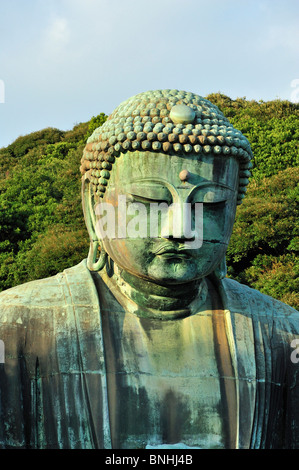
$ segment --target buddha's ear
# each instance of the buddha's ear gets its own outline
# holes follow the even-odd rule
[[[90,176],[88,171],[82,178],[82,200],[83,210],[85,222],[89,235],[91,241],[98,241],[98,238],[96,234],[95,227],[96,222],[94,209],[95,205],[94,195],[90,181]]]
[[[227,274],[226,256],[224,254],[223,258],[219,264],[216,268],[209,276],[211,279],[216,281],[216,282],[225,278]]]
[[[220,280],[226,277],[227,273],[226,256],[224,255],[222,260],[221,262],[215,270],[214,273],[216,277]]]
[[[100,240],[96,233],[95,226],[96,226],[95,207],[96,203],[93,189],[90,180],[89,171],[82,178],[82,201],[84,217],[86,226],[89,234],[90,240],[90,246],[88,255],[87,260],[87,266],[89,270],[94,271],[100,271],[104,267],[106,263],[107,255],[101,246]],[[100,255],[97,260],[98,254]],[[100,253],[98,252],[100,248]]]

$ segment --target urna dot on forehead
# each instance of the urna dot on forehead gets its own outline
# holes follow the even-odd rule
[[[252,153],[249,142],[245,136],[231,124],[218,107],[205,98],[194,93],[183,91],[167,89],[142,92],[122,102],[112,113],[101,127],[97,128],[89,138],[86,145],[81,162],[81,171],[83,175],[87,174],[96,193],[102,198],[106,190],[115,159],[122,154],[131,153],[135,151],[154,152],[160,152],[168,155],[179,154],[186,157],[191,154],[202,155],[210,154],[237,158],[240,164],[240,181],[238,193],[238,204],[240,204],[245,194],[250,175]]]

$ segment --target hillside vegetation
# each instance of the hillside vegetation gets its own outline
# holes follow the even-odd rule
[[[79,262],[87,256],[89,241],[82,214],[80,187],[81,179],[79,168],[84,145],[89,135],[106,120],[107,116],[103,112],[88,122],[75,125],[72,130],[66,131],[50,128],[20,137],[8,147],[0,149],[0,291],[28,281],[53,275]],[[244,202],[238,209],[233,233],[227,254],[228,276],[299,309],[298,277],[299,265],[298,259],[299,241],[298,203],[299,157],[298,145],[299,129],[299,105],[279,100],[264,102],[249,101],[244,98],[233,100],[223,94],[217,93],[206,96],[221,109],[235,127],[243,132],[250,141],[254,155],[252,176]]]

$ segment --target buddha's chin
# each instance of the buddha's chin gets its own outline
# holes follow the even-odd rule
[[[195,260],[187,259],[169,258],[164,260],[159,259],[154,261],[148,268],[147,275],[149,280],[164,285],[168,285],[181,284],[191,282],[201,278],[205,276],[205,273],[201,273],[199,269],[198,263],[195,262]]]

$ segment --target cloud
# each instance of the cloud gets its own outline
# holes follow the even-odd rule
[[[71,37],[71,33],[70,28],[68,22],[65,18],[61,17],[56,17],[51,20],[50,25],[46,28],[45,35],[45,46],[50,52],[57,53],[57,51],[62,49],[66,47],[70,42]]]
[[[287,49],[291,53],[299,53],[299,31],[298,24],[292,23],[294,24],[290,24],[284,25],[278,25],[272,26],[268,29],[264,43],[264,47],[268,49],[274,49],[280,47]]]
[[[291,87],[294,88],[294,89],[291,94],[290,100],[295,103],[299,103],[299,79],[297,78],[298,79],[293,79],[291,82]]]

